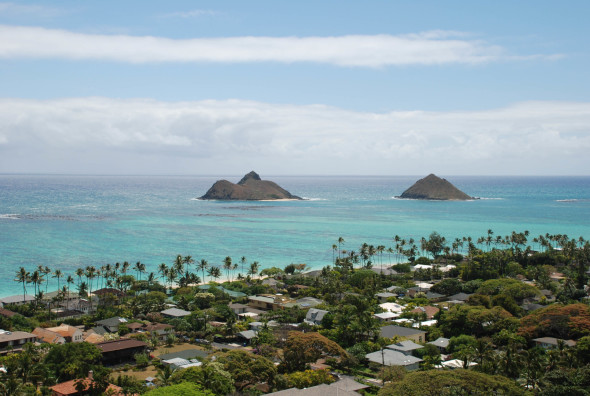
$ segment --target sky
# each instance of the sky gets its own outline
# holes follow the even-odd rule
[[[413,1],[242,1],[22,1],[0,2],[0,173],[199,175],[240,175],[252,170],[264,175],[590,175],[590,2],[586,0],[556,1],[451,0]]]

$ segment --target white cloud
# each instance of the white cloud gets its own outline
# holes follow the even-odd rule
[[[12,16],[19,15],[27,16],[48,17],[53,17],[59,15],[63,13],[63,11],[56,8],[43,5],[29,5],[19,4],[11,2],[0,2],[0,15],[8,15]]]
[[[185,102],[164,102],[140,99],[77,98],[45,101],[17,99],[0,99],[0,168],[2,172],[125,173],[240,173],[246,168],[255,168],[266,173],[353,174],[414,174],[434,171],[445,174],[586,174],[590,161],[587,155],[590,149],[590,103],[552,102],[526,102],[500,109],[458,112],[427,112],[421,111],[378,113],[356,112],[320,105],[301,106],[272,104],[238,100]]]
[[[218,12],[213,10],[195,9],[194,10],[182,11],[167,13],[162,15],[162,17],[167,18],[181,18],[185,19],[190,18],[194,18],[204,16],[211,16],[218,15]]]
[[[0,25],[0,58],[37,58],[86,59],[137,63],[160,62],[209,62],[232,63],[257,62],[279,62],[283,63],[310,62],[357,67],[382,67],[398,65],[475,64],[494,61],[527,58],[529,55],[510,55],[500,46],[488,44],[482,41],[465,39],[463,34],[456,32],[435,31],[408,35],[352,35],[332,37],[239,37],[217,38],[175,39],[145,36],[83,34],[64,30]],[[530,55],[537,58],[541,55]]]

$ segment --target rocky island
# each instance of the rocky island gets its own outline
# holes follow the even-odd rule
[[[434,200],[470,200],[475,199],[458,189],[446,179],[440,178],[433,174],[431,174],[426,177],[417,181],[416,183],[402,193],[398,198],[411,199]]]
[[[256,172],[252,171],[246,175],[236,184],[230,182],[226,180],[219,180],[199,199],[208,200],[255,200],[259,201],[266,200],[300,200],[303,199],[290,193],[272,181],[262,180]]]

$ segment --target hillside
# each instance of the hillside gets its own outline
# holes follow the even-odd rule
[[[445,179],[440,178],[433,174],[431,174],[426,177],[417,181],[417,182],[401,194],[400,198],[411,199],[438,200],[469,200],[474,199],[455,187],[455,186]]]
[[[284,199],[301,200],[301,198],[290,193],[272,181],[262,180],[256,172],[252,171],[246,175],[236,184],[230,182],[226,180],[220,180],[214,183],[213,186],[199,199],[210,200],[279,200]]]

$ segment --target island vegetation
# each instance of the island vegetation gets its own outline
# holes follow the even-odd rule
[[[15,279],[22,287],[22,295],[5,299],[0,317],[0,395],[49,395],[69,386],[76,394],[151,395],[193,395],[264,394],[294,388],[302,394],[323,386],[336,386],[342,392],[370,395],[587,395],[590,388],[590,313],[588,283],[590,256],[590,243],[583,238],[547,234],[533,237],[526,231],[500,236],[489,230],[481,237],[447,239],[436,232],[417,240],[393,236],[390,247],[367,244],[350,248],[343,237],[333,243],[333,262],[319,270],[307,271],[306,265],[297,263],[262,269],[258,262],[228,257],[220,264],[179,254],[148,274],[145,264],[126,262],[78,268],[73,274],[41,266],[16,270]],[[176,353],[186,358],[170,358]]]

